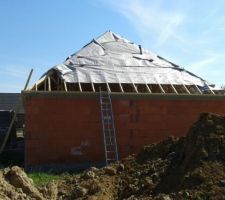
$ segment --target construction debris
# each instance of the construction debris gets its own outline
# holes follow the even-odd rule
[[[123,199],[135,200],[139,199],[146,200],[157,200],[208,199],[225,199],[225,117],[212,114],[202,114],[199,119],[188,132],[186,137],[180,138],[171,137],[156,144],[145,146],[139,154],[130,156],[123,160],[106,167],[99,169],[93,167],[80,174],[70,175],[41,187],[35,187],[32,182],[20,168],[16,167],[2,170],[0,176],[0,199],[87,199],[91,200],[100,199],[104,200]]]

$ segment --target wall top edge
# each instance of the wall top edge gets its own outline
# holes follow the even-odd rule
[[[113,100],[114,99],[193,99],[208,100],[206,99],[217,100],[225,100],[225,95],[221,95],[215,94],[217,95],[209,94],[202,94],[204,95],[198,94],[171,94],[165,93],[167,94],[157,93],[109,93]],[[93,99],[99,98],[99,93],[87,92],[73,92],[57,91],[53,92],[41,91],[22,91],[22,98],[26,100],[32,98],[60,98],[80,98],[85,99],[85,98],[89,99],[89,98]]]

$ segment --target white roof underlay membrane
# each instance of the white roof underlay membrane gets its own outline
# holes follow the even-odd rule
[[[45,75],[51,74],[55,70],[62,79],[69,83],[74,83],[78,82],[83,83],[120,83],[149,84],[156,84],[193,85],[204,86],[210,84],[199,77],[155,54],[144,49],[140,46],[133,43],[110,31],[108,31],[96,39],[94,39],[77,52],[68,57],[64,63],[57,65],[48,71]]]

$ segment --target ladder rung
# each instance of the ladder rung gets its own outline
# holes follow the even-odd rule
[[[110,126],[108,125],[112,125],[112,122],[105,122],[105,125]],[[108,128],[106,127],[108,129],[110,129],[108,126]],[[111,129],[111,130],[112,130],[113,129]]]
[[[105,135],[107,137],[105,138],[110,138],[115,137],[111,134],[110,133],[112,132],[108,131],[104,131],[109,134]]]
[[[113,138],[111,137],[107,137],[104,139],[108,140],[113,141]],[[108,143],[111,144],[111,142]]]
[[[114,137],[111,135],[106,135],[105,138],[108,139],[112,139]]]
[[[110,138],[114,137],[113,130],[105,130],[104,133],[105,131],[106,135],[105,134],[106,138]]]
[[[107,143],[106,146],[115,146],[115,144],[111,143]]]
[[[102,106],[103,105],[108,105],[106,106],[110,105],[110,102],[101,101]]]
[[[107,123],[106,121],[104,124],[105,126],[106,131],[108,128],[109,131],[113,131],[112,128],[108,127],[111,125],[112,127],[112,123],[110,122]]]
[[[113,140],[114,137],[112,135],[108,135],[108,137],[106,134],[105,139],[108,140]]]
[[[105,134],[105,139],[113,139],[114,136],[110,134],[106,135]]]
[[[112,120],[110,119],[104,119],[104,122],[107,123],[112,123]]]
[[[113,130],[112,129],[110,130],[105,130],[105,132],[111,133]],[[108,134],[107,137],[110,137],[111,135],[109,136]],[[113,136],[114,135],[112,135],[112,136]]]
[[[114,140],[112,140],[109,142],[110,141],[106,142],[106,146],[114,146],[115,144],[114,142],[110,142]]]
[[[115,146],[115,144],[111,142],[110,142],[105,145],[107,146]]]
[[[102,118],[104,119],[112,119],[112,117],[108,115],[107,115]]]
[[[102,105],[109,105],[111,103],[107,102],[103,102],[102,100]]]
[[[108,142],[110,141],[106,142],[106,146],[111,146],[116,145],[112,142]]]

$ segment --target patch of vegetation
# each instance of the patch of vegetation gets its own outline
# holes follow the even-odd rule
[[[30,173],[29,172],[28,177],[32,179],[35,185],[40,186],[45,185],[52,181],[57,180],[59,180],[61,176],[59,175],[57,175],[49,173],[39,172],[35,172],[37,173]]]

